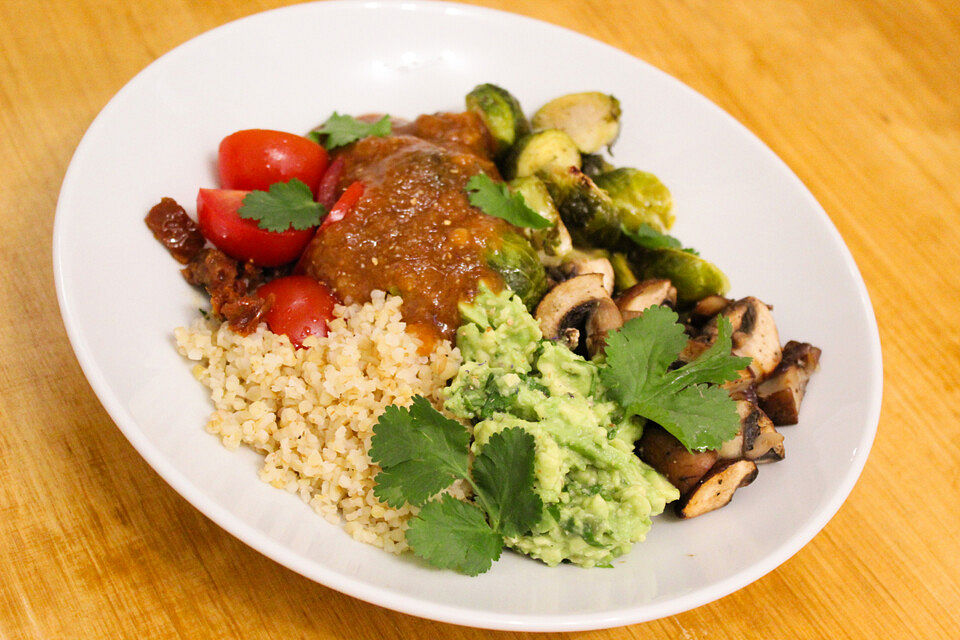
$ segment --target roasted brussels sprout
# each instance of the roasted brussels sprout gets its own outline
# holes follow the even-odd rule
[[[621,112],[619,102],[615,97],[599,92],[584,92],[565,95],[552,100],[539,109],[533,117],[531,123],[535,130],[555,128],[563,131],[571,137],[581,152],[591,154],[613,143],[618,136],[620,127],[619,120]]]
[[[672,211],[672,198],[670,192],[654,174],[626,167],[602,173],[594,179],[596,184],[607,192],[617,205],[629,210],[639,219],[659,231],[664,231],[673,226],[674,218]]]
[[[581,170],[591,178],[595,178],[603,173],[612,171],[616,168],[611,164],[600,154],[582,154],[581,159]]]
[[[729,289],[729,282],[726,276],[718,267],[698,256],[684,250],[671,248],[654,249],[638,249],[630,253],[630,260],[634,273],[641,279],[664,278],[670,280],[676,288],[678,303],[682,305],[695,302],[709,295],[724,295]]]
[[[555,167],[540,174],[561,216],[576,244],[616,250],[626,242],[622,227],[622,211],[618,209],[607,193],[598,187],[590,178],[574,167],[563,168]]]
[[[540,179],[534,176],[526,176],[521,178],[517,178],[509,183],[510,190],[521,194],[528,205],[544,218],[554,223],[551,227],[539,230],[531,229],[524,229],[524,233],[536,249],[541,253],[541,257],[546,264],[558,263],[560,258],[574,249],[570,235],[562,221],[546,187]]]
[[[496,143],[496,155],[501,155],[519,139],[530,132],[530,125],[514,96],[501,87],[488,83],[479,85],[466,95],[465,101],[467,109],[478,114]]]
[[[574,143],[566,133],[556,129],[549,129],[528,135],[517,141],[510,150],[502,163],[501,172],[507,179],[534,175],[541,171],[548,170],[554,167],[565,168],[572,166],[579,168],[581,161],[580,153]]]
[[[488,266],[500,275],[506,286],[520,297],[529,310],[533,310],[548,289],[547,279],[545,269],[529,240],[518,233],[509,230],[495,241],[488,251],[486,258]]]

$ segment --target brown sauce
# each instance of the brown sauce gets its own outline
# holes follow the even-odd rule
[[[395,127],[393,137],[363,139],[342,152],[345,162],[341,188],[359,179],[366,186],[363,196],[347,217],[319,232],[305,251],[299,267],[306,273],[329,284],[344,301],[365,302],[376,288],[403,296],[403,315],[411,329],[428,343],[438,337],[452,339],[460,320],[458,303],[473,296],[480,278],[500,287],[500,277],[486,265],[485,255],[490,245],[509,225],[499,219],[486,216],[470,205],[463,188],[470,176],[482,171],[494,177],[498,175],[490,156],[490,136],[474,113],[420,116],[415,122]]]

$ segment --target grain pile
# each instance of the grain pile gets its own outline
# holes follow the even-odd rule
[[[408,506],[396,510],[380,503],[373,494],[373,478],[378,470],[367,455],[374,425],[385,407],[391,404],[407,405],[418,393],[439,404],[441,390],[456,372],[460,362],[459,352],[444,340],[428,355],[419,355],[420,341],[406,332],[400,313],[402,299],[375,292],[370,303],[337,307],[326,338],[309,337],[303,349],[295,350],[287,337],[269,332],[264,324],[244,338],[216,321],[201,319],[192,327],[175,330],[178,351],[195,362],[194,375],[209,388],[215,409],[207,424],[208,431],[219,436],[228,449],[246,445],[266,455],[259,477],[272,485],[297,494],[331,522],[343,522],[345,530],[357,539],[395,553],[405,550],[404,529],[411,512]]]

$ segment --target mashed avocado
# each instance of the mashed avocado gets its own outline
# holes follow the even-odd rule
[[[473,303],[461,307],[463,322],[457,333],[457,343],[465,361],[446,393],[445,408],[459,418],[475,422],[473,452],[479,453],[492,434],[510,427],[521,427],[535,437],[535,489],[545,505],[542,518],[529,534],[507,539],[507,544],[552,566],[565,559],[583,566],[603,565],[628,551],[632,544],[643,540],[651,525],[650,517],[662,513],[666,503],[679,498],[676,488],[633,454],[633,444],[642,432],[640,420],[623,417],[614,403],[606,400],[597,365],[578,356],[562,345],[543,339],[537,323],[519,299],[507,290],[497,294],[482,286]]]

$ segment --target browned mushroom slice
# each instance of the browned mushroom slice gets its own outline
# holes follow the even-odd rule
[[[705,320],[711,318],[725,309],[732,301],[720,295],[710,295],[698,301],[691,311],[691,316]]]
[[[751,364],[742,372],[739,380],[723,385],[729,390],[734,391],[762,380],[772,372],[780,362],[782,354],[777,329],[770,308],[756,297],[746,297],[731,304],[719,314],[729,319],[733,329],[732,340],[732,351],[734,355],[752,358]],[[704,335],[712,340],[717,336],[717,322],[716,317],[704,327]]]
[[[586,333],[586,346],[588,354],[592,358],[604,349],[608,332],[619,328],[624,324],[621,314],[616,304],[609,297],[600,300],[587,320],[585,329]]]
[[[720,461],[706,474],[702,478],[694,488],[682,497],[675,505],[676,512],[679,517],[685,519],[696,517],[722,507],[730,502],[736,490],[751,483],[756,478],[758,471],[756,464],[750,460],[737,460],[735,461]]]
[[[748,400],[737,400],[737,408],[740,419],[740,427],[736,435],[724,443],[718,451],[720,460],[750,459],[758,463],[775,461],[785,459],[785,448],[783,444],[783,436],[777,432],[772,421],[755,403]]]
[[[758,386],[757,390],[760,406],[776,425],[792,425],[798,423],[800,405],[809,379],[819,366],[821,350],[809,344],[790,341],[784,346],[782,360],[770,377]]]
[[[604,257],[594,257],[587,255],[583,255],[578,257],[564,261],[560,267],[560,271],[564,278],[571,278],[588,274],[600,274],[603,278],[603,285],[608,295],[612,295],[614,290],[614,284],[615,280],[613,267],[608,259]]]
[[[676,304],[677,290],[668,279],[652,279],[641,282],[626,290],[617,297],[616,302],[624,322],[639,316],[643,311],[652,306],[659,305],[665,305],[672,306]]]
[[[743,457],[758,463],[782,460],[785,456],[784,437],[776,431],[773,421],[756,404],[746,401],[738,401],[738,411],[740,412],[744,437],[743,442]]]
[[[598,274],[587,274],[574,277],[559,284],[549,291],[540,302],[536,310],[536,317],[545,338],[556,340],[564,338],[566,329],[582,327],[602,299],[610,299],[603,285],[603,277]]]
[[[644,428],[643,434],[637,445],[640,458],[660,473],[683,494],[690,490],[714,465],[718,459],[717,451],[690,452],[676,438],[661,427],[653,423],[648,423]]]

